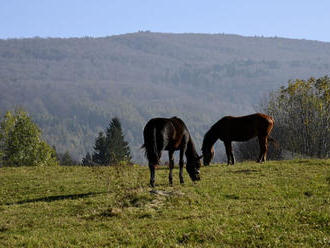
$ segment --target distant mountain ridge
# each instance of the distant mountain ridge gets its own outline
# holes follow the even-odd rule
[[[48,142],[56,147],[60,153],[67,150],[77,158],[81,158],[86,152],[91,150],[98,132],[106,127],[111,118],[117,116],[122,121],[125,134],[132,147],[133,159],[137,161],[143,160],[143,152],[137,148],[142,144],[142,128],[149,118],[160,116],[179,116],[185,121],[199,147],[203,135],[214,122],[224,115],[239,115],[254,112],[253,108],[268,92],[286,84],[289,79],[319,77],[330,73],[330,43],[314,41],[277,38],[246,37],[234,35],[211,34],[176,34],[140,32],[102,38],[40,39],[42,38],[0,40],[0,111],[4,112],[17,106],[22,106],[29,111],[42,129]]]

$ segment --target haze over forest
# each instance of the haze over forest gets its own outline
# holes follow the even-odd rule
[[[129,34],[99,38],[72,38],[68,39],[52,38],[12,39],[0,40],[0,108],[1,114],[18,106],[25,108],[41,128],[46,139],[51,145],[55,145],[58,152],[68,151],[77,159],[81,159],[87,151],[91,151],[98,133],[106,128],[111,118],[117,117],[121,120],[126,139],[130,144],[134,161],[144,161],[143,153],[139,148],[143,142],[142,131],[145,124],[150,118],[162,116],[169,117],[176,115],[185,121],[199,150],[203,135],[214,122],[225,115],[242,115],[254,112],[254,108],[269,92],[287,84],[289,79],[319,77],[330,74],[330,43],[314,41],[276,38],[246,37],[235,35],[213,34],[174,34],[143,32]]]

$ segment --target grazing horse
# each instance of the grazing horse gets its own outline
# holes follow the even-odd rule
[[[176,150],[180,150],[180,158],[179,163],[180,169],[179,173],[180,183],[184,184],[183,173],[183,168],[184,164],[183,159],[185,153],[187,161],[186,164],[186,169],[192,181],[200,180],[199,171],[201,165],[200,158],[201,158],[197,153],[191,136],[186,126],[182,120],[176,117],[170,118],[156,118],[149,120],[145,127],[143,132],[144,138],[144,145],[141,147],[145,148],[145,153],[149,162],[150,176],[150,183],[151,187],[155,187],[155,168],[159,163],[162,150],[167,150],[169,155],[169,182],[171,186],[173,182],[172,175],[172,171],[174,167],[174,160],[173,155]]]
[[[251,115],[239,117],[226,116],[221,119],[212,126],[209,131],[205,134],[202,147],[203,157],[203,161],[204,165],[208,165],[214,156],[214,150],[213,146],[215,142],[219,139],[223,141],[225,146],[228,164],[234,164],[235,160],[233,155],[231,141],[246,141],[254,137],[258,137],[260,148],[260,153],[257,162],[263,162],[266,160],[266,156],[268,148],[268,139],[272,140],[269,136],[274,124],[274,119],[270,116],[260,113],[256,113]]]

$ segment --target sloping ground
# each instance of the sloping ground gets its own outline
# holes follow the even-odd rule
[[[264,164],[240,163],[236,166],[213,165],[201,168],[202,180],[194,185],[185,172],[185,186],[180,186],[176,177],[174,188],[168,186],[168,170],[162,167],[156,171],[156,188],[152,191],[148,186],[149,173],[147,168],[139,166],[86,168],[82,167],[32,168],[27,167],[17,168],[0,168],[0,247],[190,247],[326,247],[330,245],[330,160],[296,160],[292,161],[268,162]],[[176,168],[175,175],[179,172]]]

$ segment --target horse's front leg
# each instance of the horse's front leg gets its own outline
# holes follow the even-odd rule
[[[227,162],[228,166],[229,164],[233,164],[233,165],[235,164],[235,160],[232,150],[232,146],[231,141],[226,141],[225,143],[224,141],[226,152],[227,158]]]
[[[169,156],[169,183],[172,187],[173,183],[173,177],[172,173],[174,166],[174,159],[173,157],[174,151],[170,151],[168,152]]]
[[[179,162],[179,174],[180,184],[184,184],[183,174],[184,162],[184,157],[183,159],[186,149],[185,145],[184,147],[180,149]]]

